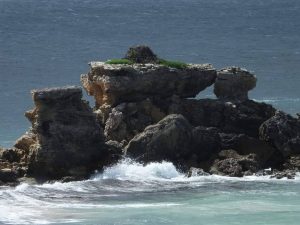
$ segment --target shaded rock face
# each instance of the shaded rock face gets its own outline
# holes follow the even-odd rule
[[[144,100],[148,98],[166,98],[175,94],[183,98],[194,97],[201,91],[213,84],[216,77],[216,70],[209,65],[200,65],[196,64],[190,65],[183,69],[177,69],[157,64],[114,65],[106,64],[102,62],[93,62],[91,65],[91,71],[86,75],[81,75],[81,81],[88,94],[94,96],[96,101],[96,108],[99,108],[101,105],[106,104],[114,107],[125,102],[136,102]]]
[[[143,131],[146,126],[156,123],[168,114],[181,114],[194,126],[216,127],[225,133],[244,133],[252,137],[258,137],[258,131],[261,124],[275,114],[275,109],[269,105],[248,100],[243,102],[233,103],[212,99],[201,99],[197,100],[193,99],[182,99],[177,96],[173,96],[172,98],[151,100],[149,99],[139,102],[123,103],[115,107],[108,112],[106,116],[106,121],[101,122],[105,128],[105,135],[107,139],[110,139],[120,141],[124,140],[129,141],[138,133]],[[105,112],[100,109],[95,112]]]
[[[189,153],[189,144],[192,137],[192,127],[188,122],[182,115],[169,115],[154,125],[149,126],[141,133],[135,136],[129,143],[125,148],[125,154],[128,156],[143,162],[160,161],[164,160],[168,160],[174,162],[178,161],[182,157]]]
[[[132,139],[135,135],[142,131],[148,126],[156,123],[162,119],[167,115],[160,110],[157,106],[153,104],[151,100],[147,99],[140,102],[134,103],[136,102],[128,103],[123,103],[113,108],[109,114],[108,118],[105,122],[105,128],[104,133],[107,139],[110,140],[122,141],[124,140],[128,141]]]
[[[300,123],[299,119],[297,119],[289,115],[279,111],[273,117],[263,123],[260,128],[260,138],[271,144],[275,147],[286,157],[296,154],[300,154]]]
[[[215,160],[210,170],[210,173],[214,174],[230,176],[237,177],[241,177],[245,175],[250,175],[256,172],[259,168],[259,164],[257,156],[254,154],[243,155],[239,155],[236,151],[232,150],[222,150],[218,155],[218,159]]]
[[[19,183],[18,178],[23,177],[27,170],[27,164],[25,163],[26,159],[26,154],[23,150],[14,148],[4,149],[0,148],[0,186],[1,184],[12,185],[16,185]]]
[[[284,158],[282,154],[275,148],[269,145],[264,141],[260,140],[256,138],[250,137],[244,134],[220,133],[221,143],[221,149],[231,149],[235,150],[238,154],[243,155],[255,154],[258,158],[258,162],[261,167],[268,168],[272,167],[273,168],[279,168],[282,164],[284,162]]]
[[[125,148],[125,155],[131,157],[138,161],[142,162],[163,161],[161,160],[171,161],[181,169],[186,171],[191,167],[203,166],[203,161],[210,160],[211,157],[219,152],[221,148],[221,140],[217,128],[201,127],[193,127],[182,115],[172,114],[167,116],[156,124],[146,127],[144,131],[136,135]],[[205,169],[209,166],[207,165]]]
[[[295,156],[290,156],[283,165],[284,169],[291,170],[299,172],[300,170],[300,155],[293,155]]]
[[[136,63],[143,63],[141,64],[150,63],[156,63],[158,62],[158,58],[157,57],[148,46],[140,45],[136,46],[130,47],[125,56],[125,59],[127,59]]]
[[[104,139],[102,130],[96,121],[95,116],[86,102],[82,100],[82,92],[80,88],[74,87],[67,87],[63,88],[57,88],[38,90],[32,92],[35,108],[26,114],[32,124],[30,135],[26,134],[15,145],[29,151],[28,174],[32,176],[50,179],[59,179],[65,176],[84,177],[88,175],[93,170],[101,166],[101,162],[107,155],[103,142]]]
[[[275,109],[270,105],[249,100],[242,102],[230,103],[232,102],[225,102],[221,100],[207,99],[185,99],[173,98],[171,103],[165,105],[169,108],[165,110],[170,113],[182,114],[194,126],[216,127],[227,133],[243,133],[253,137],[259,137],[259,128],[261,124],[270,118],[275,114]]]
[[[214,86],[214,92],[216,96],[220,99],[233,100],[238,100],[242,101],[248,99],[248,91],[252,90],[256,85],[256,80],[257,82],[256,76],[245,70],[238,67],[229,67],[221,70],[217,73],[217,77]]]
[[[190,145],[190,150],[189,154],[197,159],[197,165],[200,161],[207,160],[213,155],[221,150],[221,141],[218,129],[212,127],[208,127],[198,126],[199,127],[195,127],[192,131],[192,139]]]

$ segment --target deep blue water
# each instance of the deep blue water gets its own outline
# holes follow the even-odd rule
[[[0,146],[9,146],[28,129],[29,124],[23,115],[32,105],[30,90],[36,88],[70,85],[79,85],[79,75],[88,71],[87,62],[122,57],[129,46],[137,44],[147,44],[161,57],[195,63],[211,63],[217,68],[232,65],[244,67],[255,72],[258,78],[257,87],[250,93],[250,97],[259,101],[264,101],[292,114],[300,111],[300,0],[152,0],[0,0]],[[0,224],[51,224],[110,225],[163,225],[190,225],[194,224],[225,225],[299,225],[300,198],[299,177],[294,181],[278,181],[253,177],[232,179],[213,176],[186,178],[169,163],[156,163],[145,166],[130,162],[122,162],[90,180],[75,183],[35,185],[22,184],[16,188],[0,187]],[[211,88],[199,94],[199,97],[213,97]]]
[[[105,60],[109,58],[122,57],[129,46],[137,44],[146,44],[152,47],[155,52],[162,57],[196,63],[208,62],[219,68],[230,65],[235,65],[243,67],[255,72],[258,78],[257,88],[251,92],[251,97],[260,100],[265,100],[290,113],[300,112],[300,75],[300,1],[296,0],[254,0],[248,1],[236,0],[124,0],[0,0],[0,145],[8,146],[28,128],[29,124],[22,113],[32,107],[30,89],[52,86],[60,86],[68,84],[79,84],[79,75],[88,71],[88,62],[94,60]],[[211,95],[210,90],[200,96]]]

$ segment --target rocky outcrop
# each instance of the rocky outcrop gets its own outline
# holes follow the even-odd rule
[[[89,106],[82,98],[82,92],[80,88],[71,86],[73,87],[55,88],[36,90],[32,92],[35,108],[25,114],[33,125],[30,131],[18,140],[15,146],[23,149],[28,152],[28,175],[31,176],[49,179],[59,179],[66,176],[71,176],[80,178],[88,176],[94,169],[101,168],[101,164],[107,155],[104,145],[104,137],[101,129],[96,120],[95,116]]]
[[[209,99],[181,99],[177,97],[173,97],[171,102],[167,104],[160,103],[161,106],[168,107],[167,114],[175,113],[184,115],[193,126],[197,126],[216,127],[227,133],[241,133],[246,134],[252,137],[259,137],[259,128],[261,124],[270,118],[275,114],[275,109],[270,105],[264,103],[260,103],[250,100],[232,103],[233,102],[225,102],[221,100]]]
[[[183,98],[194,97],[201,91],[213,84],[216,77],[216,70],[210,65],[200,65],[196,64],[190,65],[183,69],[178,69],[158,64],[135,64],[131,65],[109,64],[102,62],[91,62],[91,69],[89,73],[81,76],[81,81],[88,94],[94,96],[96,101],[96,108],[99,108],[102,104],[107,104],[113,107],[124,102],[136,102],[144,100],[148,98],[164,98],[169,97],[175,94]]]
[[[156,123],[162,119],[166,116],[165,112],[161,111],[161,109],[154,105],[150,99],[147,99],[140,102],[123,103],[113,108],[109,114],[107,119],[104,123],[105,128],[104,133],[107,139],[110,140],[122,141],[124,140],[129,141],[137,134],[141,132],[148,126]]]
[[[158,62],[158,58],[157,57],[149,47],[144,45],[140,45],[136,46],[130,47],[125,56],[125,59],[127,59],[133,62],[138,63],[147,64],[145,63],[150,63],[154,64]]]
[[[190,141],[192,137],[192,127],[189,123],[183,116],[174,114],[175,115],[169,115],[157,123],[158,124],[147,126],[142,133],[136,135],[129,143],[125,148],[125,154],[130,157],[142,162],[161,161],[166,160],[176,162],[187,156],[190,150],[189,147]]]
[[[218,71],[216,80],[214,86],[214,92],[216,96],[220,99],[231,100],[237,100],[241,101],[249,99],[248,98],[248,91],[252,90],[256,85],[256,80],[257,82],[256,76],[252,74],[246,70],[238,67],[227,67]]]
[[[243,155],[255,154],[257,156],[260,167],[269,168],[279,168],[282,164],[284,162],[284,158],[282,154],[275,148],[270,145],[266,142],[249,136],[244,134],[226,133],[220,133],[221,143],[221,149],[231,149],[235,150],[238,154]]]
[[[285,113],[278,111],[273,117],[263,123],[260,128],[260,138],[274,146],[276,148],[286,157],[297,154],[300,154],[300,120],[293,117]]]
[[[0,183],[16,184],[21,176],[32,177],[44,180],[53,180],[72,181],[86,178],[96,169],[115,163],[124,155],[144,163],[167,160],[172,162],[183,171],[188,172],[188,176],[213,174],[236,176],[250,175],[271,167],[267,172],[277,178],[286,177],[292,178],[300,168],[300,120],[275,110],[271,105],[256,102],[248,99],[248,92],[256,86],[256,76],[247,71],[236,67],[228,67],[217,72],[210,64],[187,64],[159,59],[148,46],[137,46],[129,49],[124,59],[106,62],[92,62],[90,72],[80,78],[88,94],[94,96],[96,103],[93,111],[82,97],[81,89],[77,87],[52,88],[32,91],[35,108],[27,112],[26,116],[32,124],[30,130],[17,140],[13,148],[0,150]],[[192,99],[201,91],[214,83],[214,92],[219,99]]]
[[[241,155],[236,152],[237,151],[231,150],[224,150],[219,153],[217,158],[214,162],[210,170],[210,173],[214,174],[230,176],[237,177],[241,177],[245,175],[251,175],[256,172],[260,168],[257,156],[255,154]]]
[[[25,174],[27,170],[27,164],[24,162],[26,158],[26,152],[20,149],[12,148],[6,149],[0,148],[0,185],[16,185],[19,183],[18,178],[23,177]]]
[[[252,137],[258,138],[260,125],[275,114],[275,109],[269,105],[263,103],[259,103],[249,100],[241,102],[231,103],[213,99],[201,99],[197,100],[193,99],[182,99],[177,96],[173,96],[172,98],[153,100],[148,99],[138,102],[123,103],[113,108],[106,108],[102,110],[106,105],[102,105],[96,112],[99,116],[103,127],[105,127],[105,135],[108,140],[113,140],[120,141],[124,140],[129,141],[138,133],[143,131],[146,126],[157,123],[160,120],[165,116],[171,114],[181,114],[194,126],[216,127],[226,133],[244,133]]]

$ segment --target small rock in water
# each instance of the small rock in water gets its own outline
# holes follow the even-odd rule
[[[276,172],[273,176],[272,174],[271,178],[281,179],[284,178],[290,179],[294,179],[296,175],[295,171],[285,170],[287,171],[280,171]]]

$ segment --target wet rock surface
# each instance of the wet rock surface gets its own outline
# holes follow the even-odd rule
[[[214,174],[231,176],[236,177],[241,177],[245,175],[251,175],[256,172],[260,168],[258,160],[257,155],[252,153],[247,155],[241,155],[236,152],[237,151],[231,150],[224,150],[219,153],[210,170],[210,173]]]

